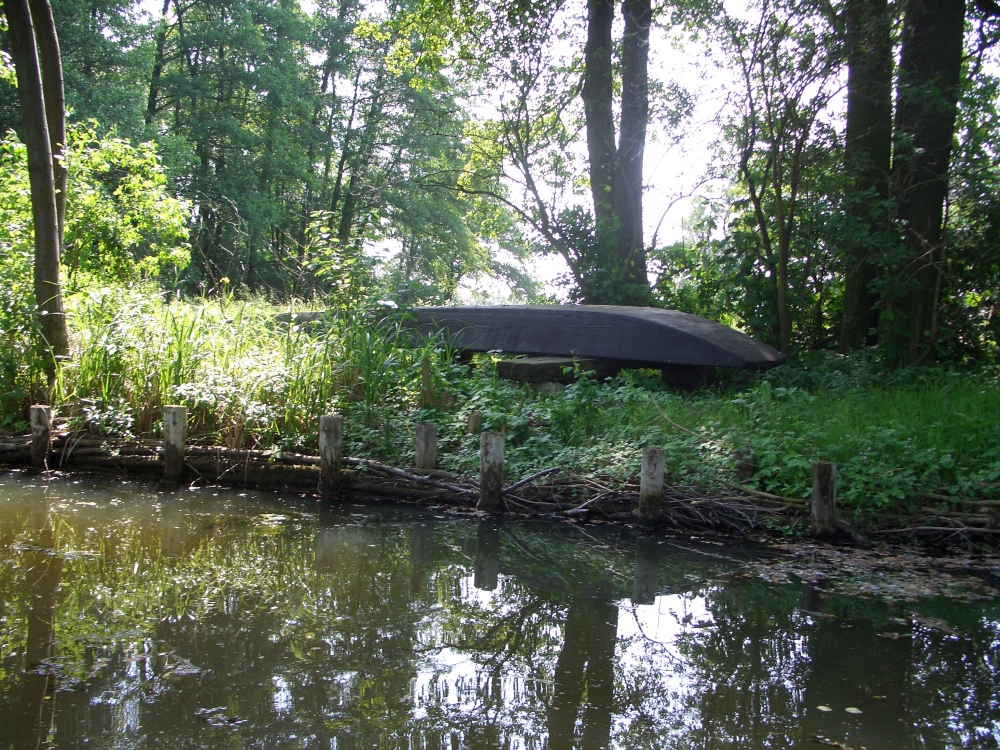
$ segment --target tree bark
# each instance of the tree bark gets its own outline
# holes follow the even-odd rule
[[[65,225],[66,199],[68,172],[65,161],[66,137],[65,99],[60,49],[51,7],[48,0],[29,0],[29,8],[35,31],[35,37],[41,68],[44,106],[52,159],[53,176],[56,193],[56,203],[59,243],[61,252]]]
[[[610,739],[614,698],[614,667],[618,614],[617,608],[612,602],[574,598],[570,600],[564,632],[564,643],[556,664],[552,699],[549,708],[547,722],[549,750],[568,750],[575,747],[590,748],[610,747]],[[577,743],[576,728],[582,710],[582,735]]]
[[[165,58],[167,27],[167,18],[171,0],[164,0],[160,23],[156,35],[156,42],[154,62],[150,78],[150,83],[147,101],[147,106],[144,121],[146,125],[152,124],[158,108],[159,88],[165,62]]]
[[[615,213],[618,219],[618,260],[625,285],[648,288],[647,270],[643,239],[642,204],[643,180],[643,162],[648,116],[648,65],[651,6],[650,0],[623,0],[623,13],[625,26],[622,44],[622,101],[621,125],[614,194]]]
[[[848,66],[847,115],[845,147],[845,166],[850,183],[847,190],[845,212],[855,233],[846,246],[847,265],[845,270],[844,305],[839,349],[844,353],[874,342],[871,333],[878,324],[878,296],[870,288],[879,273],[873,257],[873,243],[886,226],[884,211],[889,192],[892,144],[892,79],[893,69],[891,23],[887,0],[848,0],[845,10]]]
[[[14,748],[21,749],[49,747],[54,709],[55,675],[42,667],[42,662],[54,657],[56,608],[63,564],[62,556],[36,551],[24,553],[22,559],[26,567],[26,583],[28,592],[27,631],[26,635],[24,668],[19,687],[19,696],[10,715],[5,716],[5,725],[9,720]],[[33,529],[36,550],[52,549],[56,541],[47,499],[43,499],[44,507],[32,509],[28,523],[34,526],[35,519],[43,519],[41,526]]]
[[[588,36],[585,48],[585,72],[582,94],[585,112],[588,152],[598,254],[594,260],[595,270],[607,277],[581,290],[590,303],[633,303],[645,301],[649,291],[642,224],[642,172],[648,113],[648,64],[651,5],[649,0],[624,0],[622,8],[625,26],[621,49],[622,83],[620,132],[617,146],[614,113],[613,27],[615,0],[588,0]]]
[[[614,231],[612,195],[617,155],[615,127],[613,112],[612,28],[614,16],[614,0],[588,0],[588,37],[585,49],[585,78],[581,93],[584,103],[591,186],[598,240],[613,237]]]
[[[960,85],[965,9],[965,0],[910,0],[905,12],[898,82],[892,186],[897,204],[897,218],[903,226],[906,256],[897,276],[900,282],[897,298],[889,300],[890,310],[887,338],[889,354],[908,364],[917,364],[932,354],[934,344],[929,335],[933,325],[943,212]]]
[[[68,355],[68,337],[61,295],[59,227],[52,153],[32,18],[27,0],[2,0],[8,23],[11,53],[15,66],[28,163],[35,237],[34,289],[41,320],[41,330],[52,356],[46,364],[50,380],[55,374],[55,360]]]

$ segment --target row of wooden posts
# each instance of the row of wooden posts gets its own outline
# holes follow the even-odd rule
[[[480,465],[478,510],[495,513],[504,509],[503,469],[505,438],[502,432],[482,432],[480,438]],[[343,417],[333,414],[320,417],[318,439],[320,457],[320,493],[326,495],[336,495],[343,483],[342,453],[343,439]],[[836,463],[812,462],[812,492],[811,525],[813,536],[832,537],[836,535]],[[183,482],[187,413],[187,407],[180,405],[163,406],[163,452],[164,482],[175,485]],[[664,482],[665,452],[663,448],[648,447],[642,450],[639,499],[635,514],[639,520],[652,521],[660,516]],[[50,406],[36,405],[30,409],[32,462],[36,468],[46,468],[52,444],[52,411]],[[436,469],[437,429],[433,423],[421,422],[416,424],[415,441],[415,469],[426,471]]]

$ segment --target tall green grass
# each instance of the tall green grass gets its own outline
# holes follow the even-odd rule
[[[155,434],[159,430],[162,406],[167,403],[187,404],[192,418],[188,429],[193,438],[238,447],[266,447],[300,448],[314,443],[315,421],[320,414],[336,411],[355,413],[364,429],[374,428],[389,408],[406,409],[413,399],[419,363],[424,356],[441,356],[433,341],[417,344],[401,335],[399,321],[376,313],[345,314],[315,328],[276,323],[275,314],[284,310],[262,300],[182,301],[125,289],[108,289],[70,300],[69,320],[74,339],[74,355],[60,373],[56,404],[76,426],[113,435]]]
[[[646,445],[666,446],[668,480],[709,490],[736,480],[736,463],[752,455],[756,466],[749,485],[783,496],[804,497],[810,493],[810,461],[831,459],[839,464],[841,504],[858,511],[875,512],[930,503],[926,495],[946,493],[962,497],[996,497],[1000,470],[1000,394],[995,373],[928,368],[889,372],[866,358],[816,354],[762,374],[737,373],[711,388],[693,394],[669,393],[652,373],[630,372],[603,384],[584,376],[553,397],[498,378],[492,356],[479,356],[475,366],[458,361],[444,340],[413,340],[392,310],[334,314],[323,326],[277,324],[275,314],[292,310],[257,299],[178,300],[139,289],[113,288],[70,298],[68,307],[74,355],[61,369],[56,395],[59,414],[75,427],[107,435],[157,436],[164,403],[188,405],[190,439],[241,448],[315,449],[317,417],[334,410],[345,415],[347,451],[404,465],[412,460],[414,423],[429,420],[439,427],[439,462],[445,468],[474,475],[478,467],[478,436],[465,434],[466,419],[473,410],[484,414],[484,428],[507,433],[506,470],[512,479],[556,465],[573,474],[616,481],[636,478],[639,450]],[[437,406],[420,405],[420,361],[430,358]]]

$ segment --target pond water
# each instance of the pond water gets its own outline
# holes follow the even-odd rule
[[[859,597],[764,573],[763,551],[685,536],[646,535],[624,528],[508,521],[502,524],[395,506],[322,506],[313,499],[216,489],[163,493],[152,486],[81,478],[46,478],[15,474],[0,478],[0,747],[177,748],[599,748],[990,748],[1000,741],[1000,602],[982,585],[978,597]]]

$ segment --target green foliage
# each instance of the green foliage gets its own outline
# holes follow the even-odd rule
[[[946,230],[947,243],[943,265],[938,349],[936,353],[940,358],[957,361],[995,362],[1000,344],[1000,252],[1000,162],[992,135],[996,130],[1000,117],[996,102],[1000,86],[1000,77],[994,74],[997,49],[979,47],[967,61],[965,71],[967,84],[958,112],[956,148],[953,157]]]
[[[70,126],[68,134],[69,143],[66,158],[69,173],[67,222],[64,237],[63,263],[67,266],[70,281],[79,270],[98,281],[136,281],[143,278],[159,278],[169,285],[190,262],[187,222],[188,206],[170,195],[165,187],[167,181],[154,144],[146,143],[135,146],[123,139],[97,136],[96,123]]]
[[[116,138],[98,138],[92,128],[79,125],[69,128],[67,163],[70,174],[64,256],[71,284],[135,281],[145,277],[168,281],[188,263],[185,206],[165,192],[165,179],[152,144],[135,146]],[[5,345],[0,352],[0,402],[7,420],[20,420],[20,409],[44,384],[36,349],[41,343],[35,311],[31,266],[33,249],[32,214],[25,148],[12,133],[0,142],[0,307],[0,327]]]
[[[665,446],[669,483],[712,490],[736,479],[736,464],[750,454],[756,465],[749,485],[774,494],[802,499],[810,494],[810,461],[831,459],[839,464],[841,506],[861,514],[927,504],[925,492],[969,499],[1000,496],[1000,451],[993,436],[1000,416],[1000,394],[994,373],[960,373],[938,368],[887,370],[870,357],[810,356],[762,374],[740,373],[710,389],[687,395],[664,390],[656,372],[627,371],[612,381],[598,382],[584,372],[562,391],[550,396],[497,377],[494,357],[481,356],[474,366],[458,361],[445,340],[413,340],[397,311],[375,307],[366,312],[332,311],[325,323],[303,326],[274,323],[276,308],[258,300],[187,301],[154,297],[146,290],[108,289],[70,297],[70,322],[79,334],[79,349],[62,373],[59,408],[73,425],[106,434],[141,436],[157,433],[163,403],[184,403],[190,408],[192,439],[226,445],[315,450],[316,419],[335,410],[347,419],[345,438],[349,454],[407,463],[416,421],[436,422],[441,467],[473,476],[478,469],[478,436],[464,432],[469,413],[481,411],[485,429],[506,432],[505,470],[510,481],[556,465],[569,474],[612,482],[635,480],[642,446]],[[419,404],[422,359],[430,359],[434,404]]]

